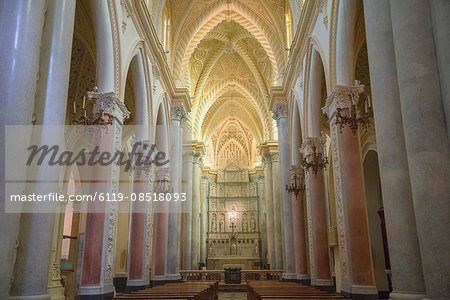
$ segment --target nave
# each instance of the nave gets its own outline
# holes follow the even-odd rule
[[[247,291],[247,281],[254,285],[256,299],[263,297],[300,297],[302,291],[320,290],[336,297],[359,300],[450,299],[450,241],[447,237],[450,224],[450,51],[450,1],[444,0],[1,0],[0,5],[0,245],[0,299],[29,300],[106,300],[159,290],[162,298],[177,290],[165,285],[185,286],[195,293],[210,295],[210,282],[218,282],[219,297],[235,297],[222,293],[235,285]],[[278,286],[267,288],[257,284],[266,282]]]

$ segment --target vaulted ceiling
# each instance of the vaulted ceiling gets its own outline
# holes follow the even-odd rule
[[[200,140],[208,144],[214,133],[228,122],[231,117],[248,129],[257,144],[273,137],[273,122],[268,106],[268,96],[270,89],[284,69],[287,62],[287,54],[285,48],[285,0],[170,0],[172,22],[172,37],[169,61],[175,79],[189,89],[192,97],[192,111],[190,118],[194,139]]]

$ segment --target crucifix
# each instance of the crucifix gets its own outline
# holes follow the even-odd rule
[[[229,226],[232,230],[232,233],[234,233],[234,229],[236,228],[236,224],[235,226],[234,222]]]

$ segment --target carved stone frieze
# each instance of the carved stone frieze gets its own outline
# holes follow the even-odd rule
[[[179,121],[182,125],[187,119],[187,115],[185,110],[183,106],[181,105],[173,105],[171,108],[171,119],[177,121]]]
[[[325,105],[322,109],[323,113],[331,120],[338,107],[342,109],[351,107],[352,101],[352,97],[353,95],[353,100],[356,105],[359,100],[359,96],[364,90],[364,85],[349,86],[345,86],[337,85],[331,94],[327,97]]]
[[[274,108],[273,111],[273,119],[275,119],[277,121],[277,125],[278,127],[278,123],[281,118],[287,118],[288,116],[289,110],[288,103],[276,103]]]
[[[123,102],[118,98],[115,92],[100,93],[95,91],[93,92],[88,92],[88,96],[94,103],[94,111],[97,112],[103,111],[105,113],[115,118],[120,122],[123,123],[125,119],[129,118],[130,113]]]

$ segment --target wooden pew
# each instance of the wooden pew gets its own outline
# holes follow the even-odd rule
[[[205,300],[209,300],[218,299],[218,282],[204,281],[199,282],[170,283],[142,290],[125,295],[117,296],[114,299],[123,300],[145,299],[148,300],[164,299]]]
[[[295,299],[307,299],[322,300],[343,299],[344,297],[331,294],[311,287],[290,282],[264,281],[253,281],[247,282],[248,300],[268,300]]]

